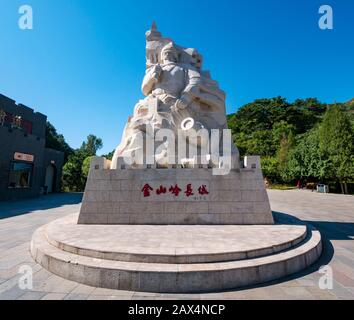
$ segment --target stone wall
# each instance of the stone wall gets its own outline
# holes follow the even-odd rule
[[[267,194],[264,186],[263,177],[259,165],[258,157],[249,157],[245,168],[231,170],[229,174],[221,176],[213,175],[211,168],[193,168],[155,169],[157,168],[116,170],[104,169],[109,165],[102,159],[94,159],[88,178],[79,219],[79,224],[221,224],[272,224],[273,220]]]

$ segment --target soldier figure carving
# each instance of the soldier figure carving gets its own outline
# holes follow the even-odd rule
[[[225,94],[218,86],[217,82],[211,79],[209,72],[202,70],[202,57],[195,49],[179,47],[170,39],[161,37],[154,22],[150,31],[146,33],[147,44],[146,49],[147,70],[142,85],[142,89],[145,99],[139,101],[134,109],[134,115],[130,117],[124,131],[121,144],[117,148],[112,163],[112,169],[117,168],[117,157],[133,157],[137,151],[143,151],[143,144],[140,138],[142,134],[145,141],[146,135],[154,135],[158,129],[170,129],[178,136],[178,132],[184,120],[193,119],[191,128],[197,132],[201,129],[206,129],[210,132],[211,128],[220,130],[227,129],[225,105]],[[164,153],[168,147],[168,142],[155,143],[155,149],[160,145],[159,151]],[[155,159],[157,164],[162,157],[155,152]],[[237,155],[237,148],[232,145],[232,153]],[[147,127],[151,127],[151,131],[147,131]],[[177,142],[173,147],[177,148]]]

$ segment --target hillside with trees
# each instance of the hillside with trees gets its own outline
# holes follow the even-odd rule
[[[273,183],[296,185],[297,181],[305,182],[325,183],[330,185],[331,191],[346,193],[353,193],[354,171],[354,99],[346,103],[324,104],[313,98],[303,100],[299,99],[292,103],[281,97],[269,99],[259,99],[242,107],[234,114],[228,116],[229,127],[232,131],[234,142],[238,146],[241,157],[248,155],[261,155],[264,176]]]

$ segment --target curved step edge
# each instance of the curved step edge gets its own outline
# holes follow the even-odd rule
[[[310,226],[308,240],[287,251],[264,257],[237,261],[199,264],[165,264],[130,262],[105,260],[76,255],[71,253],[65,252],[49,244],[46,240],[43,226],[34,233],[31,243],[31,253],[35,261],[51,272],[64,278],[91,286],[113,289],[136,291],[177,293],[207,292],[231,289],[263,283],[282,278],[305,269],[314,263],[320,256],[322,252],[321,234]]]

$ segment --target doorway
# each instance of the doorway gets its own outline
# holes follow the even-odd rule
[[[55,191],[55,185],[54,187],[55,177],[55,169],[53,165],[48,165],[46,169],[45,182],[46,193],[51,193]]]

